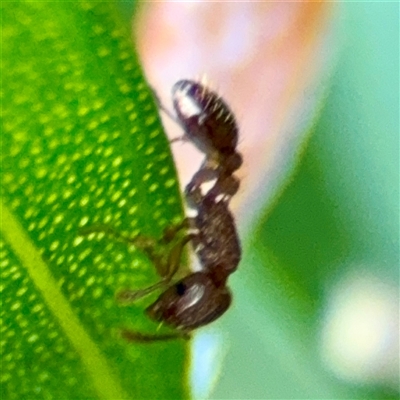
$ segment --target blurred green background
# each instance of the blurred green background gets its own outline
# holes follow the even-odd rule
[[[227,336],[225,343],[227,353],[223,361],[221,376],[212,395],[213,399],[288,398],[398,398],[398,354],[390,354],[394,359],[390,379],[377,367],[376,380],[373,374],[355,379],[345,371],[342,378],[321,360],[321,332],[328,302],[337,285],[350,275],[361,280],[369,274],[398,293],[399,273],[399,156],[398,152],[399,112],[399,3],[377,2],[349,2],[341,4],[337,30],[341,43],[338,63],[333,73],[327,96],[297,170],[273,208],[268,210],[246,246],[245,256],[240,272],[232,278],[236,304],[233,311],[226,316],[221,327]],[[394,330],[398,329],[398,294],[394,299]]]

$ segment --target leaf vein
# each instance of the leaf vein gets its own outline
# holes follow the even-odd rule
[[[99,398],[108,399],[116,399],[129,398],[124,392],[118,378],[113,374],[107,361],[75,315],[68,302],[57,286],[56,282],[42,258],[38,250],[28,236],[19,222],[5,204],[1,201],[1,214],[2,222],[0,226],[5,238],[27,270],[34,284],[42,294],[49,308],[58,321],[61,327],[79,355],[86,369],[95,389],[98,394]]]

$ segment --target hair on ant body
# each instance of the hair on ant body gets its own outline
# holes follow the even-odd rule
[[[180,80],[172,87],[172,96],[173,104],[177,117],[185,132],[185,136],[210,158],[215,155],[217,158],[221,155],[235,153],[238,140],[238,128],[233,113],[223,99],[214,92],[208,89],[200,83],[188,80]]]
[[[216,191],[231,197],[238,191],[239,181],[233,174],[242,164],[242,156],[236,151],[239,130],[233,113],[223,99],[200,83],[188,80],[182,80],[173,85],[172,96],[177,121],[184,130],[184,134],[181,139],[190,141],[207,156],[200,169],[195,174],[186,189],[188,193],[195,187],[213,179],[217,179]]]
[[[238,138],[238,128],[233,114],[223,99],[200,83],[187,80],[181,80],[175,84],[172,90],[173,105],[176,112],[176,120],[184,130],[183,140],[189,140],[206,155],[205,161],[186,187],[185,192],[186,202],[197,212],[194,218],[187,218],[179,225],[166,228],[162,237],[158,241],[139,235],[133,238],[125,237],[109,228],[97,228],[85,230],[84,234],[101,231],[135,245],[144,252],[153,263],[161,278],[159,282],[147,288],[138,290],[120,290],[117,294],[117,301],[122,305],[127,305],[157,290],[164,290],[159,296],[145,311],[150,318],[174,329],[172,333],[160,334],[149,334],[126,329],[122,329],[122,337],[131,342],[150,342],[190,337],[190,332],[215,320],[225,313],[232,301],[232,296],[227,284],[228,277],[236,270],[241,258],[241,249],[234,219],[228,207],[229,200],[239,189],[239,180],[232,174],[242,165],[242,158],[236,149]],[[200,263],[200,270],[191,273],[179,280],[175,280],[175,276],[180,267],[181,254],[187,242],[191,243]],[[155,246],[174,243],[165,258],[161,259],[155,250]],[[203,193],[203,184],[212,180],[216,180],[211,189]],[[189,231],[179,238],[178,233],[185,228]],[[160,103],[160,108],[170,114]]]
[[[185,194],[187,202],[197,213],[196,217],[186,219],[184,224],[190,228],[190,240],[200,263],[200,271],[194,272],[175,283],[170,284],[177,269],[167,277],[161,278],[167,283],[167,288],[146,310],[147,315],[154,320],[162,322],[176,330],[176,337],[187,338],[192,330],[216,320],[229,308],[232,298],[227,282],[229,275],[236,270],[241,258],[241,249],[234,219],[228,208],[228,199],[236,193],[239,187],[239,180],[232,174],[242,165],[242,156],[237,152],[238,130],[233,113],[223,99],[200,83],[187,80],[181,80],[175,84],[172,90],[172,99],[178,122],[184,129],[183,139],[190,141],[206,155],[205,161],[186,187]],[[134,331],[125,331],[124,337],[130,340],[149,341],[170,339],[174,338],[173,333],[167,337],[163,335],[135,335]],[[214,185],[206,194],[202,194],[202,184],[214,179],[216,180]]]

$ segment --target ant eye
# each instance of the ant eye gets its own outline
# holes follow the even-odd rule
[[[182,282],[180,282],[176,284],[175,287],[178,295],[181,296],[185,294],[187,288],[185,284]]]

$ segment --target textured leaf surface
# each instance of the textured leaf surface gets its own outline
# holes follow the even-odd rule
[[[154,237],[160,236],[163,228],[182,218],[181,201],[169,147],[163,133],[151,93],[145,84],[129,38],[129,30],[113,3],[95,3],[16,2],[3,4],[2,101],[3,132],[2,151],[1,293],[2,297],[1,323],[2,399],[65,399],[180,398],[186,396],[185,375],[185,345],[181,342],[149,344],[128,344],[119,338],[118,331],[122,326],[155,333],[156,325],[142,315],[149,298],[129,307],[119,307],[114,298],[115,292],[122,287],[142,288],[158,279],[154,267],[141,251],[105,235],[79,236],[79,229],[84,226],[105,225],[131,236],[139,233]]]

